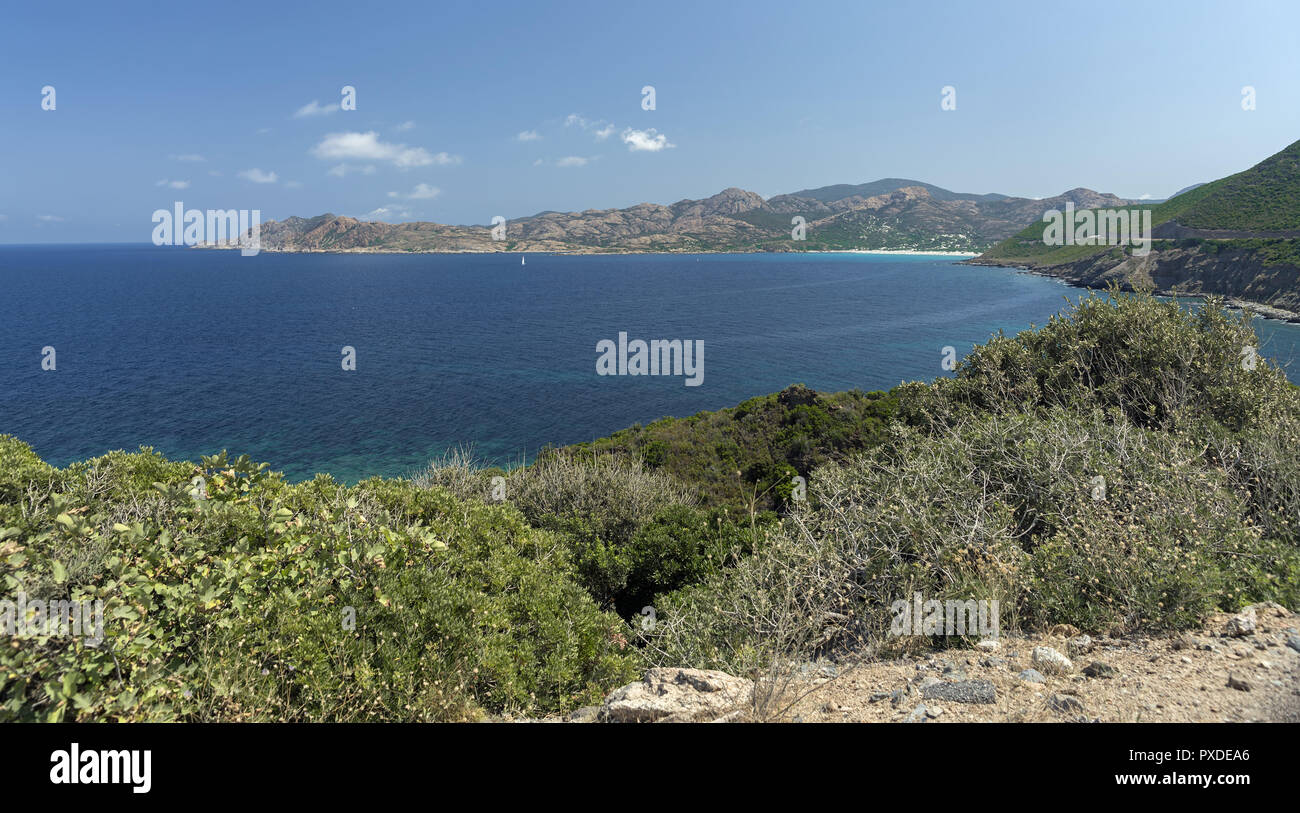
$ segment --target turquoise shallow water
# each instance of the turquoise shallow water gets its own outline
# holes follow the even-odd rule
[[[234,252],[110,245],[0,247],[0,432],[17,435],[56,466],[118,448],[150,445],[171,457],[193,458],[225,449],[266,461],[295,480],[325,471],[342,480],[409,473],[454,445],[472,445],[479,457],[511,464],[544,446],[590,440],[636,423],[723,407],[800,382],[820,390],[877,389],[941,375],[941,350],[950,344],[961,355],[999,329],[1010,333],[1041,323],[1083,293],[1052,280],[1004,269],[958,266],[953,258],[841,254],[574,256],[531,255],[522,268],[516,255],[313,255],[264,253],[247,259]],[[682,376],[597,376],[597,343],[624,332],[632,339],[698,339],[705,347],[702,385],[688,388]],[[1257,320],[1264,353],[1289,365],[1300,349],[1300,326]],[[41,370],[41,348],[55,347],[57,370]],[[344,345],[356,348],[356,371],[340,366]]]

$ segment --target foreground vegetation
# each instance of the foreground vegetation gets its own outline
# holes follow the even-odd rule
[[[712,667],[739,673],[796,668],[811,658],[887,651],[901,644],[887,634],[891,603],[919,592],[929,599],[1000,600],[1002,630],[1067,622],[1093,632],[1188,628],[1211,611],[1263,600],[1300,605],[1300,395],[1277,368],[1252,355],[1256,340],[1247,315],[1231,316],[1213,300],[1190,314],[1175,304],[1115,294],[1090,298],[1038,330],[993,338],[962,361],[953,377],[883,393],[820,395],[800,386],[725,410],[638,427],[583,447],[552,451],[528,467],[507,472],[480,468],[466,455],[453,455],[412,480],[372,479],[348,488],[325,476],[296,486],[243,458],[171,463],[149,450],[109,455],[56,471],[15,438],[0,436],[0,595],[103,600],[107,638],[99,647],[69,636],[0,641],[0,719],[251,720],[456,720],[499,714],[546,714],[593,702],[649,665]]]

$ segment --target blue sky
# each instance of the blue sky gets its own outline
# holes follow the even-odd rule
[[[1241,170],[1300,138],[1300,3],[1262,2],[1023,3],[610,3],[366,4],[11,4],[4,14],[0,74],[0,242],[149,241],[152,212],[180,200],[189,208],[257,208],[265,219],[332,212],[378,219],[478,223],[554,210],[601,208],[702,197],[734,185],[768,196],[822,185],[907,176],[956,190],[1042,197],[1081,185],[1127,197],[1168,195],[1185,186]],[[357,110],[336,110],[345,84],[356,88]],[[942,87],[956,88],[956,110],[940,110]],[[1256,110],[1242,110],[1242,87],[1255,87]],[[655,87],[656,110],[641,109],[644,85]],[[42,110],[42,87],[54,86],[56,110]]]

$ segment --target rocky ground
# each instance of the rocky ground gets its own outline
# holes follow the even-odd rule
[[[1065,625],[1045,633],[981,642],[976,648],[948,650],[884,661],[810,664],[777,692],[766,691],[762,680],[756,695],[753,682],[718,672],[678,669],[651,670],[645,680],[611,692],[604,705],[578,711],[568,721],[719,721],[774,720],[806,722],[948,722],[952,721],[1209,722],[1300,721],[1300,616],[1269,602],[1234,615],[1212,616],[1200,630],[1180,634],[1093,638]]]

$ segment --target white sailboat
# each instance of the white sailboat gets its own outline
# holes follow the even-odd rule
[[[526,257],[522,256],[521,257],[521,266],[526,266]]]

